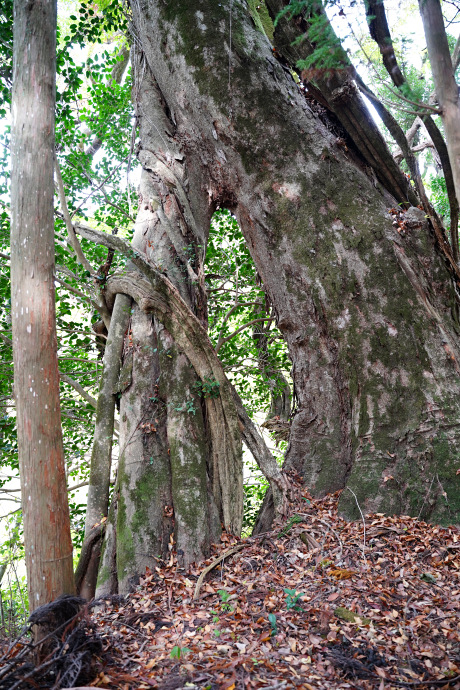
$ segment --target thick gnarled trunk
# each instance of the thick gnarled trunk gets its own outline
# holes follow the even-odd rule
[[[289,348],[297,407],[292,421],[286,466],[298,470],[315,493],[350,488],[340,499],[344,515],[358,517],[359,509],[409,513],[444,522],[457,522],[460,509],[456,472],[460,383],[456,288],[424,213],[414,208],[402,215],[387,213],[394,201],[388,193],[397,172],[379,184],[358,152],[352,153],[313,112],[288,71],[274,58],[267,37],[256,28],[243,2],[148,0],[141,9],[133,2],[135,83],[134,94],[140,130],[138,156],[143,168],[131,265],[107,282],[107,292],[130,294],[135,301],[121,371],[120,463],[99,578],[99,593],[128,590],[146,566],[154,567],[156,555],[166,557],[174,542],[182,565],[204,557],[221,527],[238,532],[242,506],[240,432],[253,452],[263,458],[269,475],[282,498],[285,487],[272,460],[227,382],[206,335],[206,299],[203,265],[211,215],[221,205],[235,212]],[[218,400],[199,400],[197,382],[212,373],[221,388]]]
[[[120,455],[116,494],[116,507],[112,510],[98,585],[98,594],[113,588],[114,568],[119,592],[127,592],[146,567],[154,567],[158,556],[166,557],[174,544],[180,563],[185,565],[207,557],[211,544],[221,536],[221,518],[228,530],[238,532],[241,525],[243,504],[241,442],[238,432],[233,440],[234,452],[228,454],[229,476],[236,488],[234,505],[228,503],[228,479],[223,476],[222,449],[212,436],[212,407],[207,406],[207,416],[199,394],[198,378],[186,354],[179,350],[172,336],[161,322],[135,306],[121,374]],[[133,244],[157,270],[166,275],[179,293],[183,301],[202,324],[206,324],[206,297],[203,278],[203,263],[206,238],[212,212],[209,197],[185,162],[174,138],[174,115],[167,110],[160,90],[143,56],[134,51],[133,59],[136,72],[135,94],[141,140],[138,156],[143,168],[140,190],[140,203]],[[189,187],[196,183],[193,195],[188,196]],[[135,268],[128,266],[127,279]]]
[[[147,150],[141,133],[140,159],[145,168],[162,150],[161,138],[173,141],[175,154],[154,169],[167,185],[174,184],[178,162],[187,170],[182,187],[188,204],[198,204],[205,191],[210,210],[224,203],[236,214],[259,272],[275,308],[279,325],[289,346],[298,408],[292,426],[286,465],[299,469],[314,492],[330,491],[350,486],[362,509],[409,513],[446,522],[459,520],[457,464],[460,356],[454,306],[457,298],[451,277],[438,253],[433,236],[423,214],[411,209],[400,226],[387,212],[391,199],[377,187],[359,157],[346,151],[308,105],[289,73],[274,58],[266,37],[256,30],[244,3],[197,0],[194,4],[151,0],[144,6],[141,17],[133,4],[134,20],[146,75],[150,72],[162,99],[150,107],[141,106],[158,128],[155,153]],[[341,500],[345,515],[359,515],[354,496],[346,491]],[[166,113],[175,127],[163,125]],[[140,80],[138,94],[148,97]],[[204,244],[207,225],[200,228]],[[232,11],[232,37],[228,34]]]

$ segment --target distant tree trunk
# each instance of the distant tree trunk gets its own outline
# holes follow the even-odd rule
[[[433,76],[441,91],[441,99],[446,100],[446,96],[449,92],[449,100],[458,100],[458,92],[454,77],[455,70],[450,55],[439,0],[434,1],[419,3],[425,30],[429,35],[428,39],[431,52]],[[451,224],[450,231],[453,258],[457,264],[459,259],[458,234],[459,204],[459,191],[454,172],[454,161],[447,147],[442,134],[431,115],[427,114],[421,117],[439,158],[443,171],[450,208]],[[371,36],[378,44],[385,67],[394,84],[398,89],[404,85],[411,91],[407,81],[400,69],[397,60],[389,27],[386,16],[384,0],[367,0],[366,13]],[[425,212],[436,222],[434,211],[424,193],[423,186],[415,160],[409,151],[409,156],[405,155],[409,168],[421,195],[421,199]],[[394,137],[394,127],[386,116],[382,119]],[[373,102],[381,115],[384,110],[383,104]],[[404,149],[407,143],[398,142]],[[273,3],[280,0],[268,0]],[[455,94],[451,89],[455,85]],[[453,135],[451,129],[449,135]]]
[[[45,604],[62,594],[74,592],[72,550],[61,425],[55,320],[53,179],[54,161],[54,143],[56,2],[52,0],[17,1],[14,7],[14,66],[12,108],[11,261],[14,373],[25,548],[30,610]]]
[[[442,120],[444,128],[447,147],[452,169],[457,199],[460,199],[460,108],[459,89],[455,79],[455,72],[452,62],[444,22],[440,0],[419,0],[420,13],[422,18],[437,99],[442,112]],[[458,234],[456,238],[458,244]]]
[[[460,435],[460,327],[455,318],[458,297],[455,284],[423,211],[413,208],[396,220],[387,210],[396,203],[387,190],[403,195],[398,170],[376,177],[360,150],[343,144],[326,115],[320,119],[283,65],[274,58],[270,43],[249,14],[246,2],[197,0],[192,5],[176,0],[148,0],[141,6],[132,2],[136,54],[134,95],[140,126],[139,159],[142,165],[141,201],[134,243],[175,285],[191,312],[206,323],[206,296],[203,286],[203,261],[212,212],[224,205],[236,215],[289,347],[296,402],[285,466],[298,470],[315,494],[351,487],[362,509],[408,513],[443,522],[457,522],[460,512],[457,470]],[[162,322],[174,324],[174,314],[160,304],[165,295],[159,290],[156,298],[136,298],[131,331],[125,346],[125,374],[121,408],[121,458],[116,495],[117,517],[110,519],[99,586],[112,587],[114,567],[123,592],[146,565],[154,565],[153,555],[168,555],[169,534],[174,536],[183,564],[206,554],[227,500],[227,517],[229,486],[224,484],[209,448],[211,421],[198,405],[193,374],[178,338],[146,312],[163,312]],[[365,149],[379,140],[378,160],[391,157],[368,118]],[[360,516],[352,492],[343,492],[340,506],[346,517]],[[129,271],[116,289],[129,292]],[[333,94],[337,110],[341,101]]]

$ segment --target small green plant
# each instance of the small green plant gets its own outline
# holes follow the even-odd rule
[[[190,649],[185,647],[183,648],[179,646],[175,645],[177,646],[174,646],[170,654],[171,658],[180,660],[183,657],[187,655],[191,651]]]
[[[326,568],[333,564],[333,562],[327,558],[320,561],[319,566],[321,568]]]
[[[286,535],[294,525],[302,522],[303,518],[300,516],[296,514],[291,517],[288,521],[286,525],[280,532],[278,535],[278,539]]]
[[[271,628],[271,635],[273,636],[277,634],[278,633],[276,616],[272,613],[268,614],[268,618]]]
[[[286,595],[286,606],[287,610],[292,609],[298,611],[302,611],[302,607],[299,605],[297,603],[300,597],[304,594],[301,592],[298,593],[295,589],[289,589],[285,588],[284,591]]]
[[[231,612],[233,611],[233,607],[228,603],[228,599],[229,599],[231,595],[225,590],[218,590],[218,594],[220,595],[222,603],[221,602],[221,607],[222,611],[226,611]]]
[[[169,405],[174,411],[179,412],[187,412],[187,413],[195,415],[197,410],[193,399],[189,400],[186,400],[182,405],[178,406],[174,406],[174,403],[170,403]]]
[[[185,411],[188,413],[195,415],[196,414],[196,410],[193,399],[185,402]]]
[[[198,381],[194,384],[193,388],[197,390],[204,398],[215,398],[219,397],[220,391],[220,385],[213,376],[206,376],[202,381]]]

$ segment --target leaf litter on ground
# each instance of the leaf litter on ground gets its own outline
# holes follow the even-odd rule
[[[406,516],[389,517],[379,513],[366,516],[364,521],[347,522],[337,514],[339,493],[317,500],[293,480],[295,496],[289,507],[290,514],[267,534],[240,540],[225,533],[207,562],[181,570],[174,556],[143,576],[135,590],[125,598],[106,599],[91,616],[106,649],[99,659],[98,675],[92,686],[128,690],[140,688],[215,690],[312,688],[379,690],[397,688],[460,688],[460,529],[440,527]]]

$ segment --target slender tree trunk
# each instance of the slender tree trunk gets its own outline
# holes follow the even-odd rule
[[[142,51],[142,62],[161,96],[154,98],[146,83],[138,82],[141,110],[155,135],[155,146],[149,145],[142,130],[140,159],[144,169],[175,189],[178,168],[187,172],[182,176],[183,209],[202,203],[204,189],[210,211],[224,204],[236,214],[254,260],[272,302],[292,360],[297,408],[292,425],[286,466],[297,468],[315,493],[351,487],[362,509],[409,513],[444,522],[457,521],[460,510],[457,469],[460,374],[459,326],[455,320],[456,291],[423,213],[414,208],[401,218],[402,229],[387,210],[395,200],[376,186],[366,160],[339,144],[332,124],[330,129],[314,114],[289,73],[273,57],[269,41],[255,27],[243,2],[199,0],[191,7],[176,0],[148,0],[141,11],[133,4],[138,50]],[[346,516],[360,516],[353,494],[344,492],[340,504]],[[209,211],[198,224],[205,243]]]
[[[87,599],[94,598],[99,563],[100,549],[99,543],[102,538],[103,530],[99,529],[96,535],[94,528],[101,525],[102,519],[107,517],[109,505],[109,496],[116,397],[119,393],[121,361],[125,336],[130,321],[131,309],[131,299],[125,295],[118,295],[114,304],[103,361],[103,367],[97,404],[94,438],[91,458],[85,529],[85,535],[80,558],[76,573],[76,583],[78,594]]]
[[[121,295],[116,299],[112,315],[103,361],[103,371],[101,379],[96,412],[95,432],[90,467],[90,471],[86,518],[85,523],[85,536],[89,534],[94,526],[107,516],[108,507],[113,436],[115,413],[115,401],[118,394],[119,380],[124,339],[129,326],[131,311],[131,301],[129,297]]]
[[[455,74],[449,49],[440,0],[419,0],[420,13],[422,18],[437,99],[442,112],[442,119],[448,152],[453,174],[456,197],[460,200],[460,110],[459,89],[455,79]],[[457,261],[459,256],[458,241],[458,230],[452,223],[452,239],[454,246],[454,254]]]
[[[61,426],[55,320],[53,182],[54,149],[56,5],[55,0],[35,0],[27,3],[19,0],[14,5],[14,64],[12,110],[12,200],[11,261],[14,374],[24,526],[24,537],[30,609],[34,609],[64,593],[74,593],[72,551]]]

